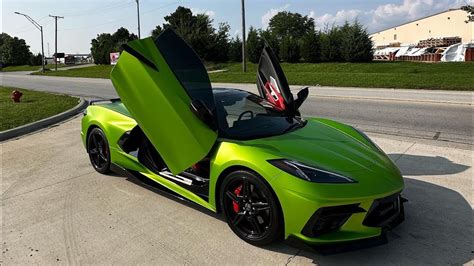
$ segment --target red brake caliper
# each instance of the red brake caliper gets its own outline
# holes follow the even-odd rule
[[[233,206],[233,210],[236,212],[234,213],[238,213],[240,210],[239,204],[235,201],[232,202]],[[241,185],[234,190],[235,195],[240,196],[241,188],[242,190],[242,185]]]

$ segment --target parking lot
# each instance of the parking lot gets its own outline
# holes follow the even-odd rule
[[[138,263],[183,264],[313,264],[419,264],[429,262],[437,264],[459,264],[472,262],[472,198],[473,154],[471,145],[460,145],[452,146],[448,143],[386,135],[370,134],[400,167],[407,181],[404,196],[410,200],[406,205],[406,221],[392,232],[387,233],[388,243],[374,247],[324,255],[320,252],[284,242],[263,248],[258,248],[248,245],[233,234],[222,219],[190,203],[186,203],[124,177],[113,175],[106,176],[96,173],[90,165],[79,136],[80,116],[58,126],[15,140],[8,141],[0,144],[2,203],[2,264],[53,264],[134,264]]]

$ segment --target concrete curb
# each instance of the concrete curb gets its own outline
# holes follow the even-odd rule
[[[80,103],[73,108],[63,112],[47,118],[37,121],[18,127],[0,132],[0,142],[20,136],[37,131],[60,122],[77,114],[83,110],[88,106],[88,101],[83,98],[80,98]]]

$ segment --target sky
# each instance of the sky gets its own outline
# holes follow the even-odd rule
[[[28,15],[44,27],[44,36],[45,56],[52,55],[54,51],[54,19],[47,15],[54,15],[65,16],[58,21],[58,52],[73,53],[89,53],[91,39],[95,38],[97,34],[105,32],[114,33],[118,27],[124,27],[137,34],[136,0],[131,0],[0,0],[1,18],[0,27],[2,31],[26,40],[32,52],[41,52],[40,32],[24,17],[13,13],[17,11]],[[314,0],[289,0],[285,1],[277,0],[246,0],[246,27],[266,28],[270,19],[280,11],[297,12],[314,18],[317,27],[322,28],[327,25],[338,25],[348,21],[358,20],[366,26],[369,32],[374,32],[438,12],[468,4],[474,5],[474,0],[354,0],[350,1],[334,0],[330,1]],[[164,17],[172,12],[179,6],[191,8],[194,13],[206,13],[213,19],[216,27],[221,22],[227,22],[231,27],[231,37],[241,33],[241,0],[140,0],[141,32],[142,38],[148,36],[155,27],[164,23]]]

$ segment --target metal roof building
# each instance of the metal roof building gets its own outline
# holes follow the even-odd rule
[[[463,44],[464,43],[474,43],[474,22],[469,19],[469,15],[467,12],[460,9],[452,9],[442,12],[400,25],[393,27],[371,34],[372,39],[375,47],[385,46],[408,45],[417,45],[422,40],[443,38],[450,37],[460,37]]]

